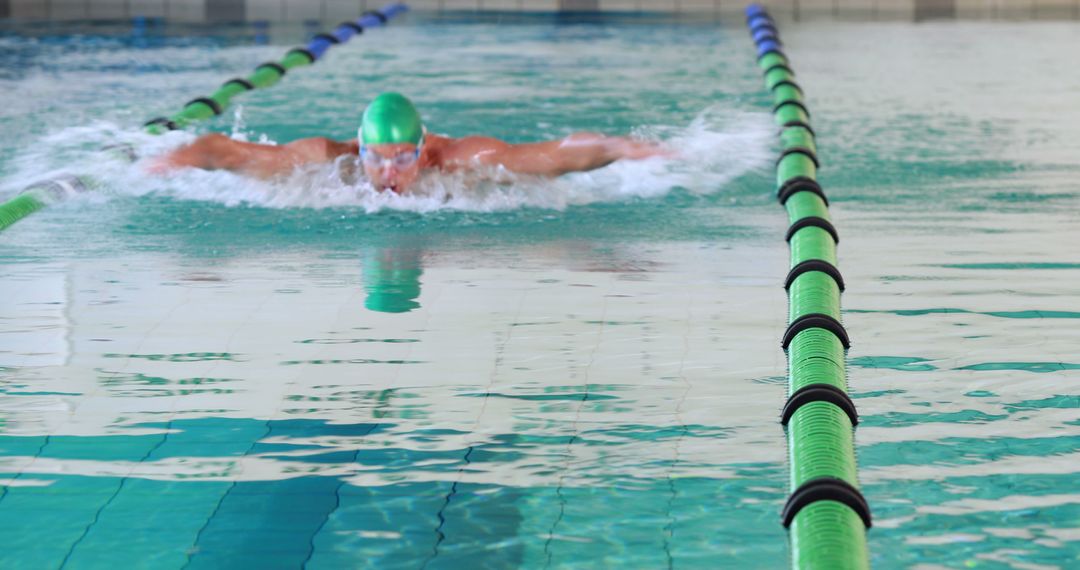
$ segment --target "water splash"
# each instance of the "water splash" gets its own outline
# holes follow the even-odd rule
[[[115,199],[152,194],[187,200],[216,202],[228,206],[251,205],[279,209],[356,207],[370,213],[387,209],[425,213],[444,210],[495,212],[529,207],[562,210],[570,206],[662,196],[679,187],[700,195],[721,192],[733,180],[768,163],[773,132],[766,114],[711,108],[703,110],[688,126],[648,126],[637,129],[634,136],[656,141],[673,151],[674,156],[636,161],[621,161],[595,171],[569,174],[555,179],[513,175],[503,171],[483,173],[435,173],[424,176],[407,196],[378,191],[362,177],[351,173],[358,169],[354,158],[343,157],[333,164],[300,168],[290,175],[266,182],[227,172],[185,169],[164,175],[148,172],[149,162],[156,156],[194,140],[195,135],[183,131],[157,136],[123,129],[105,122],[62,129],[24,150],[12,163],[14,174],[6,178],[0,192],[13,192],[33,182],[65,174],[87,175],[102,182],[102,191],[89,200]],[[276,144],[265,136],[246,129],[241,108],[236,109],[231,131],[234,139]],[[101,148],[127,144],[143,158],[133,164]]]

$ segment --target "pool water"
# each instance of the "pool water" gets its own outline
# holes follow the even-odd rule
[[[311,31],[273,27],[267,41],[238,26],[200,29],[30,26],[1,28],[0,198],[50,173],[86,172],[105,182],[98,192],[33,215],[0,235],[0,516],[0,567],[291,568],[772,568],[785,564],[788,545],[777,515],[787,493],[785,439],[776,417],[785,396],[785,215],[772,197],[772,112],[741,21],[701,24],[633,18],[572,23],[545,17],[440,20],[414,15],[360,37],[196,129],[273,142],[318,135],[351,138],[364,102],[382,90],[400,90],[415,99],[431,130],[453,136],[482,133],[519,143],[586,130],[646,137],[680,150],[675,158],[613,165],[591,173],[498,185],[451,177],[428,178],[415,196],[387,197],[327,166],[268,184],[223,173],[185,172],[156,177],[97,150],[104,144],[129,143],[146,157],[191,140],[192,133],[144,136],[137,126],[282,53]],[[1077,282],[1080,264],[1071,244],[1080,227],[1080,111],[1071,101],[1080,81],[1060,72],[1061,57],[1080,41],[1078,24],[811,24],[786,25],[783,35],[812,110],[848,288],[844,300],[851,388],[863,418],[856,437],[862,486],[876,516],[869,547],[876,568],[1070,568],[1080,563],[1080,421]]]

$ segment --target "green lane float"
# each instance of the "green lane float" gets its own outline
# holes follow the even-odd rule
[[[144,125],[149,132],[156,134],[169,130],[180,129],[195,121],[208,119],[220,114],[227,108],[232,98],[247,91],[266,88],[275,85],[289,70],[313,64],[331,47],[346,42],[366,29],[383,25],[391,18],[407,10],[407,6],[401,3],[393,3],[378,11],[369,11],[355,21],[347,21],[340,24],[329,33],[317,33],[306,46],[291,49],[280,62],[268,62],[258,65],[248,78],[234,78],[225,82],[211,96],[194,98],[186,104],[181,111],[170,117],[157,117]]]
[[[758,51],[758,63],[773,99],[774,120],[780,129],[781,152],[776,164],[777,198],[787,211],[790,225],[785,236],[790,248],[790,268],[784,284],[789,296],[788,326],[780,343],[788,355],[789,379],[788,398],[781,412],[781,422],[787,433],[790,470],[790,495],[781,512],[781,522],[789,531],[793,569],[861,570],[869,567],[866,533],[872,524],[870,509],[858,486],[853,434],[859,415],[846,389],[846,352],[851,343],[841,320],[840,297],[846,286],[837,265],[836,247],[840,237],[829,216],[828,200],[817,179],[819,164],[815,135],[803,94],[780,41],[776,25],[762,5],[753,4],[746,8],[747,23]]]
[[[261,63],[247,78],[234,78],[227,81],[209,96],[193,98],[180,111],[170,116],[154,118],[143,125],[146,131],[152,134],[160,134],[172,130],[182,129],[195,122],[208,119],[221,114],[229,105],[234,97],[251,90],[267,88],[277,83],[290,70],[312,64],[324,55],[330,47],[346,42],[366,29],[384,25],[390,19],[408,10],[406,4],[394,2],[377,11],[368,11],[357,20],[342,22],[330,32],[316,34],[306,46],[293,48],[278,62]],[[29,215],[48,206],[65,200],[74,195],[97,188],[102,184],[85,177],[64,176],[59,178],[36,183],[22,190],[19,194],[0,205],[0,232]],[[122,153],[133,160],[133,153],[128,149]]]
[[[93,187],[93,182],[86,177],[65,176],[33,185],[0,206],[0,232],[19,220],[49,205],[64,201],[77,194],[85,192]]]

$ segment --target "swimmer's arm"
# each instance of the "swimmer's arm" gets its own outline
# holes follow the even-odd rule
[[[268,178],[288,173],[301,165],[331,162],[339,156],[358,153],[356,141],[341,142],[321,137],[302,139],[280,146],[244,142],[231,139],[224,135],[215,133],[202,136],[189,145],[180,148],[158,159],[151,165],[151,169],[158,172],[184,167],[192,167],[210,170],[227,170],[255,177]]]
[[[621,159],[641,159],[670,154],[653,143],[622,137],[612,137],[591,133],[576,133],[561,140],[521,144],[509,144],[497,139],[482,137],[467,137],[453,142],[447,154],[469,157],[464,162],[473,162],[489,166],[501,166],[514,173],[546,176],[556,176],[570,172],[588,171],[602,167]]]

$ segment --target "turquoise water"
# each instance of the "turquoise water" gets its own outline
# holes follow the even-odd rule
[[[431,130],[456,136],[480,132],[520,142],[588,130],[648,137],[681,149],[677,159],[615,165],[593,173],[498,186],[453,178],[429,179],[416,197],[389,198],[323,167],[268,184],[215,172],[156,177],[97,152],[102,143],[128,142],[148,156],[191,139],[188,133],[149,138],[134,128],[303,40],[303,28],[273,28],[266,46],[242,28],[203,29],[192,38],[168,29],[4,27],[0,73],[0,197],[52,172],[89,172],[109,183],[98,193],[34,215],[0,236],[0,470],[3,567],[559,568],[580,567],[772,568],[783,564],[788,551],[777,515],[786,493],[785,442],[776,418],[784,397],[785,217],[770,195],[774,135],[767,96],[742,28],[629,20],[580,24],[548,20],[442,22],[415,17],[355,40],[199,129],[279,142],[314,135],[351,137],[362,103],[380,90],[399,89],[418,101]],[[864,421],[856,432],[862,484],[876,515],[870,549],[876,568],[1070,568],[1080,557],[1080,497],[1072,487],[1080,468],[1076,290],[1080,121],[1060,59],[1080,38],[1076,24],[821,24],[786,26],[784,36],[813,111],[847,283],[844,320],[853,338],[848,374]]]

